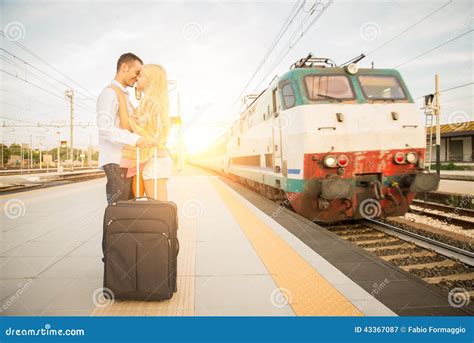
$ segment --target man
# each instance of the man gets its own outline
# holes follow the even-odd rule
[[[107,179],[106,189],[107,201],[110,204],[119,200],[128,200],[131,192],[131,179],[126,177],[126,169],[119,167],[123,145],[131,145],[139,147],[149,147],[144,138],[125,129],[121,129],[118,111],[119,106],[118,97],[114,90],[109,85],[100,94],[97,101],[97,122],[99,129],[99,165],[105,172]],[[125,53],[118,59],[115,78],[112,83],[124,92],[129,113],[133,113],[133,109],[128,97],[128,93],[125,87],[133,87],[140,74],[143,63],[139,57],[131,53]]]

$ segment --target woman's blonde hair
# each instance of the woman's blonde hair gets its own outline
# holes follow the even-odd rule
[[[144,126],[158,128],[157,132],[160,142],[166,144],[167,137],[170,124],[169,111],[168,82],[166,72],[160,65],[154,64],[148,64],[143,66],[141,73],[147,78],[149,83],[147,88],[144,90],[144,94],[135,113],[138,119]]]

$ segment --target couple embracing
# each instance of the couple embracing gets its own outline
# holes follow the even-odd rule
[[[103,168],[107,178],[106,191],[108,203],[124,200],[143,195],[160,200],[167,201],[167,190],[166,183],[172,172],[172,160],[165,146],[168,136],[170,125],[168,91],[168,83],[165,70],[161,66],[154,64],[143,65],[142,59],[131,53],[125,53],[118,59],[115,78],[100,94],[97,101],[97,121],[99,129],[99,167]],[[135,95],[139,103],[135,109],[131,103],[126,88],[135,86]],[[135,184],[138,180],[144,187],[140,190],[140,194],[134,194]]]

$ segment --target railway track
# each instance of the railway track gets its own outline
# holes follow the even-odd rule
[[[454,213],[458,215],[461,215],[474,217],[474,210],[466,208],[450,206],[433,202],[430,202],[417,199],[413,199],[411,204],[421,207],[432,210],[436,210],[441,211],[448,213]]]
[[[460,227],[467,230],[474,230],[474,221],[472,220],[460,218],[455,216],[463,216],[467,217],[474,218],[474,210],[458,207],[454,207],[431,202],[426,202],[419,200],[413,200],[412,205],[415,205],[410,208],[410,212],[413,213],[427,216],[436,219],[440,220],[448,224],[452,224]]]
[[[361,221],[338,224],[319,225],[369,252],[426,282],[438,287],[443,291],[448,293],[455,289],[466,290],[461,296],[470,298],[474,302],[474,253],[470,251],[417,234],[392,225],[374,220]],[[287,200],[270,198],[265,194],[261,195],[294,212]],[[256,193],[260,193],[247,183],[237,181]]]
[[[33,184],[23,184],[0,187],[0,195],[5,195],[7,194],[21,192],[36,189],[40,189],[63,185],[66,184],[91,180],[104,177],[105,173],[102,171],[98,171],[96,172],[92,172],[81,174],[64,176],[60,175],[53,179]]]
[[[326,228],[340,237],[356,245],[386,261],[412,274],[426,282],[435,285],[448,292],[454,288],[465,289],[470,298],[474,298],[474,253],[417,234],[392,225],[374,220],[368,220],[359,222],[326,226]]]

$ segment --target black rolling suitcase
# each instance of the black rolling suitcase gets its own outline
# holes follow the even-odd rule
[[[116,299],[143,300],[169,300],[177,289],[177,257],[179,249],[179,243],[177,237],[178,221],[176,204],[172,202],[165,202],[147,198],[136,198],[131,200],[121,201],[111,204],[106,208],[104,217],[102,246],[104,257],[104,296]],[[139,172],[139,157],[137,162],[137,175]],[[139,190],[139,179],[136,186]]]

